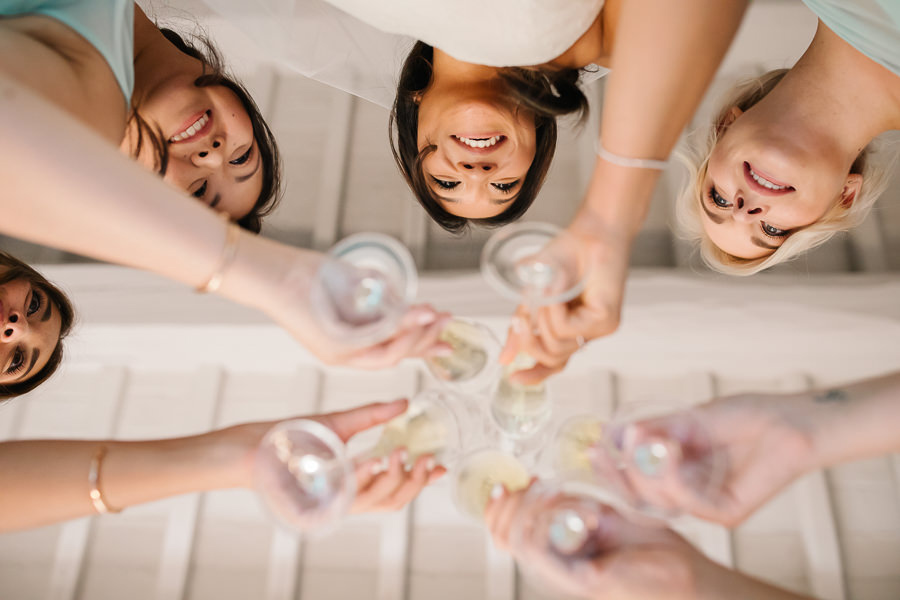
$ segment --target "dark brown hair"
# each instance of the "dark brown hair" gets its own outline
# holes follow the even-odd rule
[[[46,364],[36,373],[26,380],[8,384],[0,384],[0,400],[8,399],[29,392],[48,379],[57,369],[61,363],[63,356],[63,340],[71,331],[75,318],[74,308],[65,293],[51,283],[33,268],[7,253],[0,251],[0,265],[7,269],[0,277],[0,285],[22,279],[26,281],[46,294],[48,300],[56,306],[61,318],[61,326],[58,340]]]
[[[533,112],[536,130],[536,145],[535,156],[516,197],[501,214],[483,219],[471,219],[484,226],[499,226],[515,221],[523,215],[534,201],[545,179],[555,152],[558,131],[556,117],[574,113],[582,122],[588,113],[588,100],[577,85],[580,69],[559,69],[544,65],[530,68],[510,67],[498,69],[498,75],[510,96],[523,108]],[[419,151],[417,138],[419,103],[422,94],[432,82],[433,47],[418,41],[404,62],[389,123],[389,135],[394,160],[417,199],[432,219],[448,232],[463,233],[471,220],[448,213],[439,203],[435,193],[428,184],[422,166],[423,159],[437,147],[431,145]]]
[[[227,75],[221,55],[209,39],[201,35],[194,36],[202,48],[192,45],[176,32],[166,28],[160,28],[161,33],[181,52],[198,60],[204,65],[204,74],[195,81],[197,87],[221,85],[235,93],[249,116],[262,163],[263,181],[258,199],[248,214],[236,221],[242,227],[257,234],[260,230],[262,218],[272,212],[280,199],[281,185],[281,159],[275,138],[256,103],[242,84]],[[167,143],[162,132],[154,131],[138,112],[138,107],[133,106],[130,118],[135,122],[136,136],[134,156],[139,154],[145,142],[151,144],[157,159],[157,170],[161,175],[165,175],[168,159]]]

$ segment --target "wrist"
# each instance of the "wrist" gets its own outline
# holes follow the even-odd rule
[[[205,457],[214,470],[220,473],[219,480],[224,484],[218,487],[224,488],[252,488],[254,477],[254,464],[258,445],[271,426],[271,422],[242,424],[218,430],[205,434]]]

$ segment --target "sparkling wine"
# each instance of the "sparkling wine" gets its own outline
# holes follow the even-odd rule
[[[439,339],[451,345],[453,349],[453,355],[436,357],[427,360],[433,374],[444,381],[463,381],[472,379],[484,371],[488,364],[489,358],[487,333],[475,324],[460,320],[454,319],[443,330]]]
[[[526,468],[513,456],[497,450],[485,449],[469,456],[460,467],[455,477],[455,498],[461,510],[477,519],[481,519],[493,489],[497,483],[502,483],[510,493],[524,488],[530,483],[530,477]]]
[[[396,417],[386,424],[379,439],[371,453],[374,456],[388,456],[396,448],[405,447],[408,453],[408,461],[411,465],[420,455],[433,454],[440,462],[452,439],[451,432],[452,424],[448,422],[448,416],[437,406],[413,403],[405,414]]]
[[[526,385],[515,383],[509,380],[509,375],[523,368],[522,360],[518,359],[508,369],[501,379],[492,399],[490,407],[492,416],[499,429],[511,439],[523,439],[528,438],[539,432],[548,421],[551,415],[551,404],[544,384]]]
[[[588,455],[588,449],[596,446],[601,442],[603,433],[603,421],[590,416],[578,417],[565,423],[560,429],[555,439],[556,461],[556,466],[559,471],[573,475],[580,475],[589,476],[592,471],[591,461]]]

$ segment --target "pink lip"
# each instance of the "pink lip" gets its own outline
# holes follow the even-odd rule
[[[168,143],[176,144],[190,142],[205,136],[210,130],[214,120],[214,116],[211,110],[207,111],[203,111],[195,115],[192,119],[185,122],[180,130],[168,139],[183,132],[204,115],[204,114],[209,113],[209,118],[206,124],[201,129],[191,136],[176,142],[171,141]]]
[[[451,139],[460,147],[469,152],[477,154],[489,154],[500,148],[504,144],[506,143],[508,139],[505,135],[499,134],[502,136],[500,140],[493,145],[483,148],[474,148],[464,143],[455,136],[451,136]],[[461,136],[470,139],[481,139],[493,137],[498,134],[493,134],[491,135],[467,136]]]
[[[747,162],[743,162],[745,180],[752,190],[762,195],[771,196],[777,196],[791,193],[796,190],[792,187],[788,187],[782,190],[774,190],[761,185],[750,175],[751,165]],[[752,169],[756,174],[766,179],[776,185],[786,185],[768,177],[769,176],[755,169]]]

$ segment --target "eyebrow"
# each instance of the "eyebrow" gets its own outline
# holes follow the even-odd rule
[[[31,360],[28,369],[24,372],[18,377],[17,376],[16,381],[20,381],[29,375],[35,364],[40,354],[40,349],[35,349],[32,353]]]
[[[751,242],[755,245],[762,248],[772,250],[778,250],[781,245],[772,245],[762,240],[755,237],[751,237]]]
[[[244,176],[236,177],[235,180],[238,183],[242,183],[254,176],[259,169],[261,164],[262,160],[260,153],[256,152],[257,161],[254,170],[250,173]]]
[[[701,199],[701,206],[709,219],[716,224],[722,224],[726,220],[722,217],[711,212],[704,201]]]

